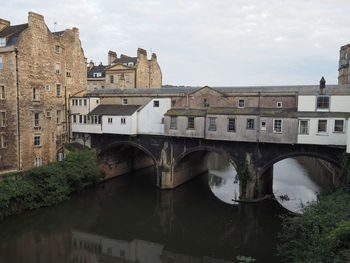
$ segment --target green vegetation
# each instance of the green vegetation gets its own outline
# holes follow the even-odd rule
[[[42,207],[51,206],[59,203],[69,198],[72,192],[80,191],[84,186],[95,183],[99,181],[97,164],[97,160],[95,154],[87,150],[83,150],[79,152],[70,152],[63,161],[59,162],[51,163],[24,172],[10,173],[3,176],[0,182],[0,220],[7,216],[21,213],[24,211]]]
[[[294,217],[288,216],[283,217],[282,231],[279,235],[280,243],[278,247],[278,252],[285,262],[289,262],[328,263],[332,262],[337,263],[350,262],[350,192],[348,188],[347,190],[338,190],[334,193],[321,195],[318,201],[307,207],[303,207],[302,214]]]
[[[343,165],[345,170],[345,174],[346,172],[348,182],[350,182],[350,154],[346,153],[344,153],[343,160]]]
[[[236,171],[237,173],[235,179],[236,181],[240,181],[242,185],[242,189],[241,198],[245,198],[246,196],[246,189],[248,182],[252,181],[252,177],[249,170],[249,164],[247,160],[242,160],[237,163]]]
[[[253,258],[244,256],[237,256],[236,258],[239,262],[240,263],[247,263],[253,262],[257,261]]]

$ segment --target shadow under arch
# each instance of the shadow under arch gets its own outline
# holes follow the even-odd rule
[[[119,141],[110,144],[99,152],[98,155],[99,172],[104,175],[106,179],[112,178],[120,175],[129,173],[144,168],[153,166],[157,167],[157,160],[155,156],[148,150],[144,147],[134,142],[128,141]],[[152,181],[156,180],[154,177]]]

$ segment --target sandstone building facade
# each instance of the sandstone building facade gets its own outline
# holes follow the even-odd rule
[[[28,23],[20,25],[11,25],[9,21],[0,19],[0,87],[1,91],[0,110],[1,114],[0,137],[0,169],[5,169],[10,167],[18,169],[27,169],[62,158],[62,147],[64,142],[68,140],[70,131],[69,122],[69,97],[86,88],[86,62],[79,38],[78,28],[69,29],[59,32],[51,32],[46,25],[42,15],[29,12]]]
[[[91,61],[87,69],[87,75],[88,79],[87,88],[88,91],[107,88],[118,88],[122,89],[129,88],[161,88],[162,82],[162,73],[159,65],[157,61],[157,57],[155,53],[152,53],[151,59],[147,59],[147,51],[140,48],[137,51],[137,57],[132,57],[122,54],[118,59],[117,53],[113,51],[109,51],[108,56],[108,67],[101,64],[97,66]]]

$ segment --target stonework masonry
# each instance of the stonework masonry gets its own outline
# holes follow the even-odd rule
[[[349,84],[350,82],[350,65],[349,67],[350,61],[350,44],[346,44],[348,45],[345,45],[340,48],[339,67],[338,72],[339,70],[338,80],[338,84],[342,85],[343,84]]]
[[[6,126],[0,128],[1,133],[7,137],[7,146],[0,149],[1,163],[2,168],[9,166],[19,169],[28,169],[36,165],[56,161],[62,151],[63,143],[69,139],[69,113],[69,97],[86,88],[86,62],[79,38],[79,32],[77,28],[69,29],[59,32],[51,32],[46,25],[43,16],[29,11],[28,23],[25,29],[17,33],[18,37],[14,43],[10,33],[6,37],[7,45],[0,48],[0,57],[2,57],[2,69],[0,69],[0,86],[4,86],[6,97],[1,100],[1,111],[6,112]],[[0,30],[0,37],[7,32],[16,27],[10,25]],[[18,69],[18,78],[15,76]],[[17,109],[19,113],[17,117]]]

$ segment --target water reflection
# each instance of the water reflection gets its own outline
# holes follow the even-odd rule
[[[208,176],[204,174],[188,183],[171,191],[161,191],[153,187],[146,177],[153,174],[149,171],[138,172],[132,176],[128,175],[108,182],[93,189],[89,189],[58,206],[29,212],[22,216],[10,218],[0,224],[0,262],[12,263],[63,262],[207,262],[234,262],[237,255],[251,256],[259,262],[280,262],[274,254],[276,242],[276,234],[279,230],[280,222],[279,215],[284,212],[274,202],[255,205],[244,205],[230,206],[215,198],[208,187]]]
[[[237,173],[235,169],[231,163],[226,158],[219,154],[215,153],[211,153],[209,157],[209,185],[211,189],[215,196],[221,200],[226,203],[233,204],[239,204],[233,200],[239,200],[239,182],[235,178]]]

